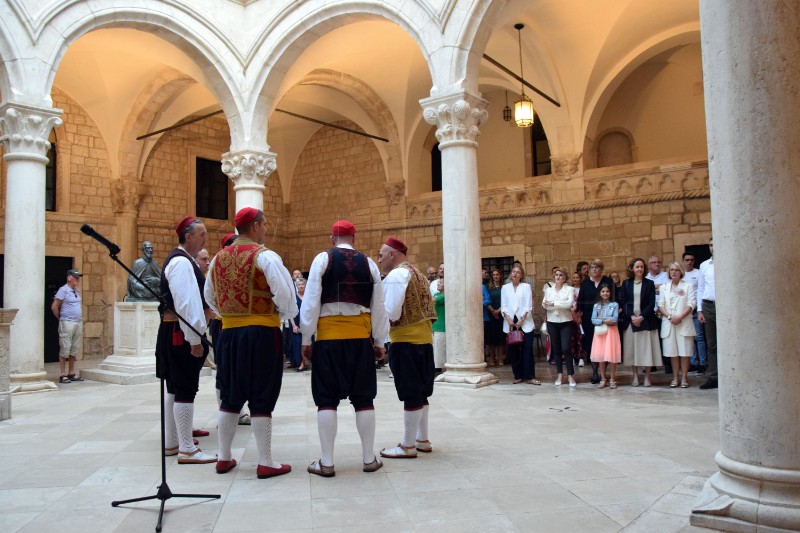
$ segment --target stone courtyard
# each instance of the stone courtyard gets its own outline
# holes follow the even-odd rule
[[[440,532],[629,531],[659,532],[706,531],[689,525],[690,510],[707,477],[718,470],[713,458],[719,447],[717,393],[696,388],[705,378],[693,377],[689,389],[670,389],[666,375],[655,372],[653,388],[632,388],[627,366],[620,373],[620,388],[599,390],[589,384],[590,368],[577,369],[578,388],[554,387],[554,368],[539,360],[536,373],[543,386],[511,385],[510,367],[493,367],[501,384],[476,390],[437,385],[431,404],[430,432],[435,451],[412,460],[384,460],[385,468],[373,474],[361,473],[359,439],[350,405],[340,405],[335,461],[337,476],[327,480],[305,473],[305,466],[319,455],[315,408],[311,397],[310,374],[287,371],[274,417],[273,458],[293,465],[290,475],[266,480],[255,479],[255,445],[248,427],[239,426],[232,454],[241,464],[227,475],[215,475],[213,465],[178,465],[174,457],[167,458],[167,481],[173,493],[219,493],[220,500],[170,499],[166,507],[163,531],[289,531]],[[63,385],[55,392],[14,395],[13,418],[0,423],[0,452],[7,459],[0,485],[0,532],[118,532],[153,531],[158,513],[158,500],[113,509],[109,502],[154,494],[160,480],[158,384],[124,386],[88,381]],[[402,410],[387,369],[378,370],[376,449],[395,445],[402,430]],[[194,425],[212,433],[199,441],[202,448],[216,451],[216,408],[213,377],[201,378]],[[47,364],[49,378],[57,377],[58,365]]]

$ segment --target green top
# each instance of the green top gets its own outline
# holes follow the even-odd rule
[[[432,328],[434,332],[445,332],[445,295],[441,292],[437,292],[434,297],[434,305],[437,317],[437,320],[433,323]]]

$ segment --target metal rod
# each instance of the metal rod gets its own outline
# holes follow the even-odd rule
[[[301,115],[277,108],[274,111],[279,112],[298,118],[345,131],[370,138],[389,143],[388,139],[356,130],[335,124],[323,121],[302,115]]]
[[[276,111],[298,118],[345,131],[389,143],[388,139],[356,130],[335,124],[323,121],[276,108]],[[223,109],[198,117],[179,122],[171,126],[147,133],[136,138],[136,140],[141,140],[151,136],[185,126],[192,123],[223,113]]]
[[[516,80],[519,81],[542,97],[556,106],[561,107],[560,103],[534,86],[500,63],[486,54],[483,54],[483,58],[491,63]]]
[[[185,126],[189,124],[203,120],[219,114],[223,113],[223,110],[220,110],[198,117],[179,122],[171,126],[150,132],[135,138],[136,140],[140,140],[168,131]]]

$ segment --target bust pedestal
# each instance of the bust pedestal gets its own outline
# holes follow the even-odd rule
[[[158,310],[159,302],[116,302],[114,312],[114,352],[94,369],[85,369],[81,371],[81,376],[92,380],[127,385],[158,381],[155,375],[155,350],[157,333],[160,321]]]
[[[10,353],[9,346],[10,328],[18,309],[0,309],[0,421],[11,418],[11,403],[10,380]]]

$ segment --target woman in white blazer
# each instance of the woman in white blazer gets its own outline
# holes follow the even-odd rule
[[[660,333],[662,340],[662,352],[664,356],[670,358],[674,377],[670,386],[677,387],[679,383],[679,373],[683,373],[680,383],[681,388],[688,388],[688,376],[689,362],[694,350],[694,338],[696,333],[692,316],[696,303],[695,289],[692,284],[682,280],[685,272],[681,264],[673,261],[669,266],[668,272],[671,282],[660,286],[659,291],[661,296],[658,306],[662,318]]]
[[[533,302],[533,295],[531,285],[520,281],[524,278],[524,272],[521,267],[515,266],[511,273],[511,282],[504,285],[501,290],[501,312],[505,320],[503,330],[506,334],[512,329],[521,329],[524,334],[524,343],[520,345],[508,345],[508,356],[511,361],[515,384],[525,381],[531,384],[540,385],[540,381],[535,378],[535,368],[533,362],[533,341],[534,323],[532,314]]]

